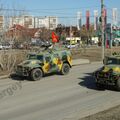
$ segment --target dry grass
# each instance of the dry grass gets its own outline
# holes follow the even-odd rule
[[[26,51],[18,51],[14,50],[10,50],[8,51],[1,51],[0,56],[0,74],[3,74],[10,73],[14,70],[15,66],[25,59],[26,53]]]
[[[92,62],[97,61],[101,61],[102,59],[101,60],[102,56],[102,49],[100,48],[84,48],[86,49],[72,50],[73,58],[73,59],[84,58],[88,59]],[[114,52],[119,52],[120,54],[120,48],[118,47],[119,48],[105,49],[105,55],[109,55],[113,53]]]

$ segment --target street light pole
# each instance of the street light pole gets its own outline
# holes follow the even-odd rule
[[[104,21],[104,0],[101,0],[101,24],[102,38],[102,62],[104,60],[105,52],[105,46],[104,33],[104,24],[105,26]]]

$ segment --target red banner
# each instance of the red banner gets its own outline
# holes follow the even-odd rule
[[[108,10],[104,9],[104,17],[105,27],[107,23],[107,11]]]
[[[52,42],[54,43],[58,42],[58,36],[54,33],[56,32],[52,32]]]

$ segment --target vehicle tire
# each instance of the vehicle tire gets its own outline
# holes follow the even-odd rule
[[[62,67],[61,74],[64,75],[68,74],[70,70],[70,67],[68,63],[64,63]]]
[[[41,69],[37,68],[38,69],[33,69],[31,72],[31,79],[35,81],[40,80],[43,76],[43,71]]]
[[[120,91],[120,77],[117,81],[116,86],[117,90]]]

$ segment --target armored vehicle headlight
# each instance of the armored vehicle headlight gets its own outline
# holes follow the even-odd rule
[[[32,61],[31,64],[36,64],[36,61]]]
[[[114,70],[112,71],[116,72],[120,72],[120,68],[118,67],[116,67],[112,69]]]
[[[107,72],[111,69],[110,68],[105,66],[103,70],[103,72]]]

